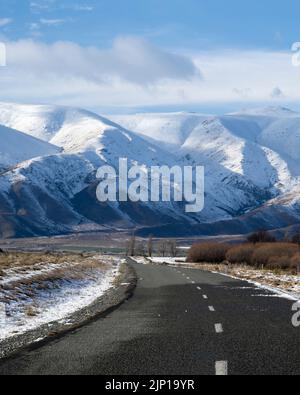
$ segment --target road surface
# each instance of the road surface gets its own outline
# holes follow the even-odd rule
[[[158,374],[173,375],[209,375],[300,374],[300,328],[294,328],[291,323],[292,315],[292,301],[277,297],[244,282],[220,275],[196,270],[163,266],[148,266],[134,264],[139,279],[137,287],[131,299],[109,314],[71,333],[50,342],[35,350],[25,351],[13,358],[0,363],[0,374],[39,374],[143,375],[154,375]]]

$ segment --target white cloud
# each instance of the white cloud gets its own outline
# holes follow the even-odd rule
[[[52,45],[30,41],[11,42],[7,44],[8,68],[0,70],[1,100],[36,102],[44,101],[54,103],[90,107],[131,107],[169,105],[186,106],[190,104],[201,104],[239,102],[269,102],[281,100],[292,102],[299,102],[300,68],[293,67],[290,53],[259,51],[232,51],[202,52],[182,55],[163,50],[141,39],[132,37],[119,37],[114,43],[111,49],[103,50],[93,47],[85,48],[71,42],[58,42]]]
[[[78,11],[90,12],[94,10],[94,7],[86,4],[84,6],[84,4],[82,5],[78,4],[74,4],[71,6],[73,10]]]
[[[60,2],[57,0],[40,0],[36,1],[31,1],[30,4],[30,8],[33,13],[52,12],[50,11],[59,10],[70,10],[82,12],[90,12],[94,10],[94,7],[88,3],[84,4],[79,3],[74,3],[74,2],[70,4],[68,3]]]
[[[4,27],[12,23],[13,20],[10,18],[0,18],[0,27]]]
[[[52,26],[56,26],[61,25],[67,22],[67,20],[65,19],[50,19],[42,18],[41,17],[40,22],[43,25]]]
[[[40,0],[38,1],[31,1],[30,3],[30,7],[31,11],[35,12],[48,11],[52,9],[55,5],[56,4],[56,0]]]
[[[199,74],[198,70],[191,60],[183,56],[167,52],[155,47],[143,40],[129,37],[117,38],[111,50],[100,50],[94,47],[86,48],[70,42],[58,42],[52,45],[34,42],[30,40],[8,43],[8,60],[11,70],[18,74],[23,72],[35,74],[44,78],[50,75],[54,75],[58,78],[76,78],[97,83],[107,83],[116,80],[122,80],[143,86],[156,83],[164,79],[188,79]]]

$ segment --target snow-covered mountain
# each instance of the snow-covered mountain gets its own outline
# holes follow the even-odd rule
[[[0,124],[27,134],[18,133],[33,141],[45,144],[51,150],[44,153],[31,152],[28,157],[17,157],[15,162],[20,162],[16,168],[1,175],[0,180],[0,208],[7,214],[0,216],[0,233],[5,237],[41,234],[45,235],[84,230],[95,230],[104,226],[115,227],[139,227],[141,234],[155,233],[164,235],[177,234],[199,234],[244,233],[261,228],[271,228],[292,225],[300,221],[300,153],[300,114],[281,108],[260,109],[219,116],[185,113],[163,114],[142,114],[105,118],[81,109],[53,106],[34,106],[0,103]],[[186,214],[181,203],[118,203],[100,204],[96,199],[97,182],[95,175],[99,165],[106,164],[116,167],[121,157],[127,157],[130,164],[139,164],[149,167],[155,165],[204,165],[206,170],[206,194],[204,211],[198,214]],[[18,143],[11,142],[3,151],[15,150]],[[12,139],[15,131],[6,129]],[[63,149],[64,153],[58,153],[57,149]]]
[[[209,223],[199,227],[200,233],[217,233],[221,231],[232,233],[235,229],[236,233],[250,231],[256,228],[263,228],[285,226],[300,220],[299,204],[300,198],[298,194],[300,182],[300,114],[285,108],[277,107],[270,107],[238,112],[222,116],[215,116],[190,113],[160,114],[143,114],[120,116],[113,116],[112,119],[126,128],[130,129],[157,145],[172,151],[182,162],[196,164],[204,164],[206,168],[206,191],[210,191],[214,197],[224,193],[224,199],[220,206],[219,202],[213,201],[212,206],[218,206],[229,213],[231,217],[228,223],[228,218],[221,219],[213,213]],[[260,204],[249,203],[248,209],[239,195],[239,188],[240,184],[242,190],[260,200]],[[206,207],[210,206],[210,201],[206,198]],[[244,209],[237,208],[239,201]],[[253,184],[257,189],[250,191]],[[228,191],[231,195],[226,199]],[[234,222],[232,218],[237,218]]]
[[[30,159],[40,156],[52,155],[60,152],[61,150],[57,147],[53,145],[43,141],[37,139],[15,130],[6,127],[0,124],[0,172],[6,169],[14,166],[19,163],[24,161]]]
[[[77,152],[81,150],[85,150],[92,140],[97,138],[106,131],[120,129],[120,127],[107,119],[85,110],[74,108],[60,106],[40,105],[22,105],[7,103],[0,103],[0,124],[23,132],[37,138],[48,142],[57,146],[63,147],[66,152]]]
[[[202,163],[208,166],[220,165],[221,167],[252,181],[255,185],[265,188],[276,190],[288,190],[292,184],[297,183],[300,175],[300,154],[297,147],[300,147],[300,114],[283,108],[275,108],[271,108],[254,110],[222,116],[207,116],[187,113],[167,114],[142,114],[130,116],[117,116],[112,119],[156,144],[172,150],[178,157],[187,156],[197,163]]]

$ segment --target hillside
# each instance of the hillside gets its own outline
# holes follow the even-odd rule
[[[300,219],[298,191],[300,187],[300,168],[297,149],[300,145],[300,114],[281,108],[260,109],[219,116],[188,113],[160,114],[143,114],[111,117],[112,120],[81,109],[53,106],[26,106],[1,103],[0,108],[0,121],[7,127],[19,128],[24,133],[14,132],[55,150],[36,155],[31,152],[28,158],[16,157],[17,168],[2,175],[0,181],[0,204],[10,215],[0,216],[0,230],[5,237],[32,235],[43,235],[111,228],[139,228],[142,234],[156,233],[165,235],[246,233],[259,228],[281,228],[296,224]],[[138,164],[147,167],[156,165],[179,166],[204,165],[206,174],[205,209],[200,213],[187,215],[182,204],[172,202],[116,203],[100,204],[96,199],[96,171],[103,163],[117,167],[119,158],[128,158],[129,165]],[[5,149],[6,155],[22,144],[12,142]],[[50,143],[65,151],[60,154]],[[28,162],[22,163],[26,159],[33,159]],[[41,143],[36,137],[44,139]]]
[[[56,154],[62,150],[57,147],[53,145],[37,139],[15,130],[8,128],[4,126],[0,125],[0,171],[2,168],[2,171],[15,165],[21,162],[37,157]]]

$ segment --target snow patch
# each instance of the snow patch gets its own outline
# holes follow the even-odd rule
[[[2,302],[0,306],[0,340],[35,329],[45,324],[49,324],[51,327],[51,322],[60,320],[64,323],[68,323],[68,316],[85,307],[91,304],[113,286],[113,281],[118,273],[120,261],[116,258],[97,256],[95,259],[104,263],[105,267],[92,270],[82,271],[82,278],[68,277],[53,281],[35,281],[35,277],[48,274],[57,269],[54,265],[40,265],[33,268],[28,267],[16,268],[9,270],[3,271],[0,283],[0,295]],[[10,286],[15,284],[18,288],[18,299],[10,293]],[[60,267],[60,271],[71,267],[67,263],[64,267]],[[24,286],[25,280],[29,280],[28,287]],[[79,267],[80,263],[74,265]]]

